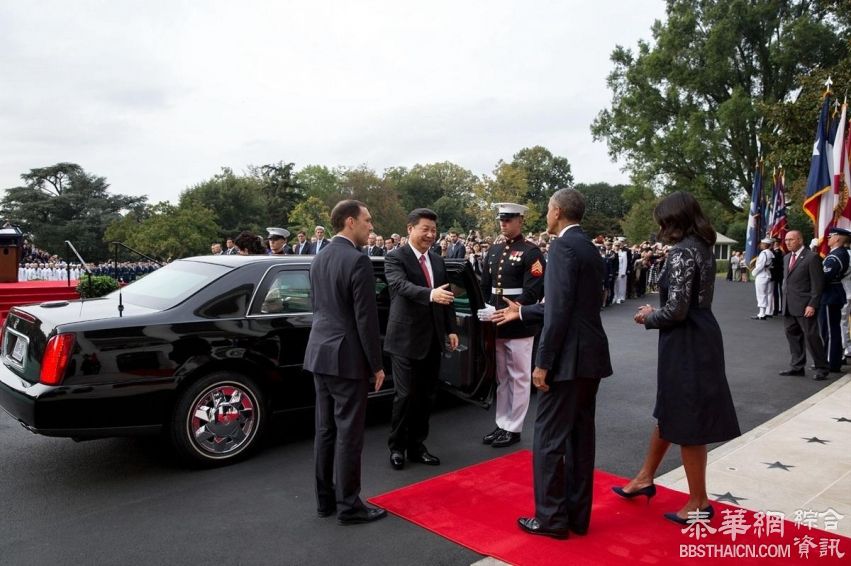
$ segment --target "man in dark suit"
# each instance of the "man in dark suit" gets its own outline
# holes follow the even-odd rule
[[[375,280],[371,262],[360,250],[372,228],[372,220],[365,204],[354,200],[346,200],[337,204],[331,214],[332,225],[337,235],[328,245],[328,249],[313,261],[310,271],[313,322],[304,358],[304,369],[313,372],[316,396],[315,476],[319,517],[326,517],[336,512],[338,523],[347,525],[370,522],[385,517],[386,511],[368,506],[360,499],[361,479],[361,456],[363,445],[365,416],[370,377],[375,377],[374,389],[379,391],[384,379],[379,338],[380,331],[375,292]]]
[[[806,355],[805,347],[809,352],[816,369],[815,380],[823,380],[827,378],[828,370],[824,346],[820,335],[816,316],[820,303],[824,279],[821,257],[804,246],[800,231],[789,231],[784,238],[789,253],[784,258],[783,310],[785,331],[791,354],[790,369],[781,371],[779,375],[790,376],[805,376]]]
[[[550,245],[549,258],[545,275],[545,303],[523,306],[508,300],[509,308],[498,312],[494,318],[499,324],[518,318],[530,323],[544,320],[532,382],[539,392],[533,448],[535,516],[518,518],[519,527],[528,533],[566,539],[571,530],[578,534],[587,534],[591,512],[595,450],[595,405],[600,379],[612,374],[608,343],[600,317],[601,301],[600,284],[604,271],[603,261],[595,246],[579,226],[585,210],[585,198],[573,189],[561,189],[550,198],[547,216],[548,232],[560,234]]]
[[[453,230],[449,232],[449,244],[446,256],[448,258],[458,258],[463,259],[466,254],[466,249],[464,244],[460,241],[458,232]]]
[[[362,248],[363,251],[366,255],[371,257],[382,256],[384,255],[384,251],[383,247],[378,247],[376,241],[377,237],[375,233],[370,233],[368,240],[367,245]]]
[[[314,233],[315,238],[313,242],[311,242],[311,250],[307,253],[315,255],[322,251],[329,242],[325,237],[325,228],[322,226],[316,226]]]
[[[429,250],[435,239],[437,214],[428,209],[420,208],[412,211],[407,218],[408,242],[386,255],[385,272],[391,299],[384,348],[392,357],[392,372],[395,389],[389,443],[391,465],[395,469],[403,469],[405,452],[409,460],[430,465],[439,465],[439,458],[429,453],[424,443],[428,434],[430,410],[439,376],[441,358],[445,341],[448,337],[450,351],[455,351],[459,342],[452,303],[455,297],[448,288],[449,283],[443,258]]]
[[[295,255],[311,255],[311,244],[306,237],[306,233],[301,229],[297,234],[297,241],[293,244],[292,248]]]

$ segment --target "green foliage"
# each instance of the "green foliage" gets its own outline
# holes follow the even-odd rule
[[[716,260],[716,274],[722,274],[726,275],[728,271],[729,267],[729,260]]]
[[[32,234],[36,246],[49,252],[65,255],[65,240],[70,240],[86,261],[100,261],[108,256],[108,250],[101,244],[107,225],[120,218],[120,212],[143,206],[147,198],[108,193],[109,186],[105,178],[86,173],[80,166],[72,163],[59,163],[53,166],[33,169],[20,176],[27,185],[7,189],[0,205],[0,215],[21,226],[24,231]]]
[[[555,156],[547,149],[541,146],[535,146],[530,148],[524,148],[514,154],[511,165],[523,171],[525,175],[527,190],[522,200],[532,206],[537,213],[537,217],[545,219],[550,196],[557,190],[573,186],[573,177],[570,164],[565,157]],[[538,224],[538,229],[546,227]]]
[[[656,198],[652,200],[647,199],[633,204],[621,223],[623,233],[627,238],[629,242],[638,243],[647,240],[651,240],[658,231],[659,227],[653,218],[652,214],[657,202]]]
[[[275,164],[269,164],[258,167],[249,168],[250,173],[258,179],[263,201],[264,214],[260,217],[263,222],[263,226],[280,226],[285,227],[289,225],[289,212],[304,198],[303,189],[293,174],[294,164],[279,162]]]
[[[341,171],[329,169],[328,167],[319,165],[309,165],[299,170],[295,175],[295,182],[302,187],[305,194],[320,199],[329,211],[333,209],[337,202],[344,199],[340,182],[340,175]]]
[[[621,229],[620,224],[632,205],[623,197],[628,186],[622,185],[613,186],[606,183],[585,184],[581,183],[574,187],[586,197],[586,211],[582,223],[583,228],[590,236],[601,234],[611,236],[620,235]]]
[[[525,199],[528,189],[528,185],[525,171],[519,167],[504,162],[500,160],[493,172],[493,176],[486,176],[474,186],[474,198],[467,212],[479,220],[479,230],[485,234],[494,234],[499,233],[499,226],[496,217],[497,210],[494,203],[511,202],[529,206],[529,211],[525,219],[524,232],[539,231],[545,223],[545,219],[541,218],[536,206]]]
[[[207,208],[196,205],[176,206],[164,202],[152,207],[152,216],[140,222],[124,240],[125,244],[147,254],[167,258],[178,258],[209,253],[211,243],[218,240],[218,227],[215,220],[215,214]]]
[[[289,230],[294,236],[298,230],[303,230],[309,235],[313,233],[315,226],[320,225],[324,226],[330,231],[330,211],[323,201],[315,196],[309,196],[295,207],[290,214],[290,221]]]
[[[88,275],[82,275],[76,288],[77,292],[84,298],[94,298],[106,295],[118,289],[118,284],[116,280],[109,276],[93,276],[89,279]]]
[[[758,140],[763,144],[763,153],[771,153],[779,127],[768,119],[768,108],[789,98],[798,85],[796,77],[810,73],[818,67],[831,67],[848,54],[846,4],[808,0],[721,0],[710,2],[695,0],[668,0],[667,20],[652,25],[653,43],[640,42],[635,52],[618,45],[611,57],[615,67],[607,80],[613,95],[612,106],[600,112],[591,127],[595,139],[606,139],[611,157],[624,160],[636,183],[652,187],[659,192],[687,190],[704,199],[716,202],[726,211],[737,211],[741,195],[751,191],[753,169],[758,153]],[[811,127],[805,135],[812,136]]]
[[[438,229],[444,231],[453,228],[463,232],[477,227],[477,221],[468,211],[473,201],[474,188],[479,179],[470,171],[451,162],[442,162],[423,165],[417,164],[409,170],[403,167],[391,168],[385,171],[384,178],[389,181],[399,194],[400,204],[405,212],[421,207],[430,208],[438,214]]]
[[[269,215],[266,208],[266,202],[259,178],[252,176],[236,176],[230,168],[222,168],[221,173],[188,189],[180,194],[179,207],[204,207],[213,212],[218,229],[218,241],[234,237],[243,230],[250,230],[257,233],[268,225],[263,223]]]
[[[402,233],[405,227],[407,213],[402,207],[398,194],[391,183],[377,174],[366,166],[361,166],[345,170],[341,175],[340,184],[345,198],[352,198],[362,201],[370,211],[376,233],[387,235],[396,232]]]

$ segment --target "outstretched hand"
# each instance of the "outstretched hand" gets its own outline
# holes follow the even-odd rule
[[[454,300],[454,294],[448,290],[450,283],[445,284],[433,289],[431,293],[431,301],[443,305],[447,305],[451,304]]]

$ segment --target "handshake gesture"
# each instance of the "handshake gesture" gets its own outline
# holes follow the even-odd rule
[[[505,297],[502,299],[509,305],[502,310],[497,310],[491,305],[477,311],[478,319],[485,322],[493,322],[499,325],[503,325],[512,321],[520,319],[519,308],[520,310],[520,304]]]

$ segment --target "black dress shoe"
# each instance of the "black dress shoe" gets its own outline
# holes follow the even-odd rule
[[[779,375],[784,376],[804,376],[805,374],[804,370],[802,369],[790,369],[788,370],[784,370],[779,372]]]
[[[489,445],[506,431],[498,427],[490,433],[484,436],[482,440],[483,444]]]
[[[504,431],[504,433],[494,440],[490,445],[495,448],[500,448],[509,446],[519,442],[521,438],[521,434],[507,431]]]
[[[813,380],[818,381],[828,380],[828,375],[825,373],[817,373],[813,378]]]
[[[568,529],[547,529],[543,527],[537,519],[533,517],[529,518],[525,517],[520,517],[517,522],[519,527],[524,531],[530,534],[547,536],[558,539],[566,539],[569,537],[569,533]]]
[[[392,451],[390,457],[391,466],[396,470],[400,470],[404,468],[404,456],[402,452],[398,451]]]
[[[764,316],[753,315],[753,316],[749,317],[754,320],[765,320],[766,317]]]
[[[436,465],[440,465],[440,460],[438,457],[431,454],[425,451],[419,453],[413,454],[408,453],[408,459],[413,462],[436,466]]]
[[[375,521],[386,517],[387,513],[385,509],[370,507],[366,507],[353,513],[342,516],[338,516],[337,522],[341,525],[350,525],[361,524]]]
[[[336,509],[337,508],[334,507],[330,508],[326,508],[318,509],[317,512],[319,518],[327,518],[336,513]]]
[[[684,518],[680,517],[677,513],[673,512],[669,513],[664,513],[664,518],[681,525],[687,526],[696,521],[696,519]],[[709,504],[708,506],[700,510],[700,519],[707,521],[711,520],[714,515],[714,508]]]

